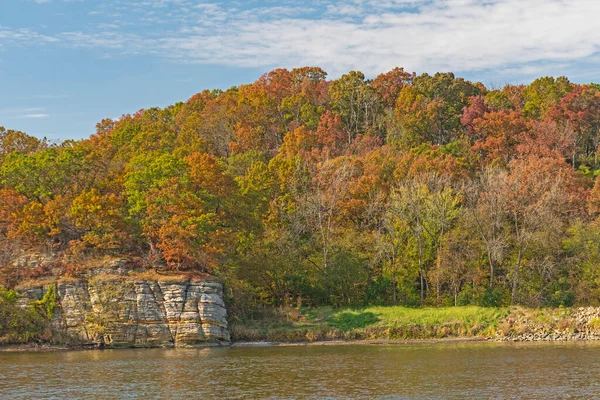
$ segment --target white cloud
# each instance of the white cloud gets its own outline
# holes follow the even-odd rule
[[[331,4],[327,6],[327,14],[335,15],[348,16],[360,16],[363,12],[362,8],[355,5],[348,4],[340,5],[331,5]]]
[[[14,32],[0,29],[0,46],[8,39],[14,42],[57,41],[66,46],[99,48],[103,54],[148,54],[165,57],[176,62],[213,64],[248,67],[319,65],[335,76],[352,69],[359,69],[371,76],[397,66],[417,71],[453,70],[458,71],[478,71],[493,70],[508,74],[530,73],[537,70],[552,71],[592,57],[600,51],[600,32],[597,28],[597,17],[600,13],[600,2],[591,0],[342,0],[287,1],[285,6],[247,6],[253,3],[217,2],[200,3],[195,0],[129,0],[119,3],[105,2],[104,5],[132,18],[123,23],[107,20],[93,30],[63,31],[47,37],[28,30]]]
[[[230,14],[228,23],[208,31],[201,26],[176,33],[157,42],[161,53],[179,61],[254,66],[270,66],[321,65],[335,75],[353,68],[358,68],[369,74],[375,74],[399,65],[415,70],[478,70],[494,68],[521,68],[531,63],[544,62],[562,63],[588,57],[600,50],[600,37],[596,22],[600,9],[600,2],[581,0],[564,1],[554,0],[497,0],[484,2],[472,0],[396,1],[366,2],[355,1],[355,5],[331,4],[327,5],[328,14],[318,19],[304,17],[262,18],[247,12],[242,20]],[[344,15],[361,16],[350,20],[336,18],[331,15],[335,10]]]
[[[40,34],[28,28],[12,29],[7,28],[0,25],[0,46],[11,44],[37,44],[57,42],[59,39],[52,36]]]
[[[19,117],[19,118],[34,119],[48,118],[51,115],[44,113],[38,113],[34,114],[26,114]]]
[[[37,107],[28,107],[24,108],[0,108],[0,117],[5,118],[30,119],[38,119],[47,118],[51,115],[47,113],[45,108]]]

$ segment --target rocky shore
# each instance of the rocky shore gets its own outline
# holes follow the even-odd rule
[[[600,307],[584,307],[569,309],[560,309],[539,311],[519,307],[512,309],[509,315],[499,324],[495,340],[500,341],[522,342],[537,341],[573,341],[600,340]]]

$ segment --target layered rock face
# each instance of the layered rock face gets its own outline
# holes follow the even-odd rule
[[[57,306],[52,319],[53,336],[62,342],[101,343],[108,347],[186,347],[228,345],[231,340],[227,327],[226,311],[223,299],[223,287],[221,283],[208,281],[198,282],[187,281],[163,282],[139,280],[131,281],[116,280],[112,281],[80,281],[57,283]],[[22,291],[24,305],[32,300],[41,299],[47,289],[41,287]]]

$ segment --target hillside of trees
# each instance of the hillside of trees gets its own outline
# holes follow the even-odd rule
[[[380,304],[429,305],[498,305],[555,306],[600,305],[600,84],[578,85],[564,78],[541,77],[528,85],[509,85],[494,89],[444,73],[415,75],[398,67],[371,80],[355,70],[333,81],[318,67],[307,67],[290,70],[276,69],[248,85],[198,93],[185,102],[101,121],[90,139],[54,143],[0,127],[0,284],[8,288],[53,271],[75,278],[86,261],[109,256],[130,255],[163,272],[211,273],[222,278],[240,310],[260,305],[323,306]],[[26,268],[13,261],[28,250],[55,253],[52,264]]]

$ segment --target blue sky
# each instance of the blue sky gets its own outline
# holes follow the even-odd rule
[[[383,0],[245,1],[153,0],[0,0],[0,125],[50,139],[76,139],[86,137],[95,130],[95,123],[106,117],[115,118],[150,106],[163,106],[184,100],[205,88],[224,88],[253,81],[263,73],[276,67],[321,66],[334,78],[352,69],[359,69],[371,78],[398,65],[417,72],[453,71],[472,80],[479,80],[490,86],[525,82],[542,75],[566,75],[576,82],[600,82],[600,32],[597,21],[600,14],[600,0]]]

